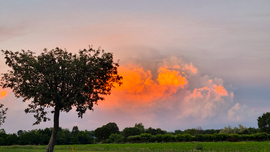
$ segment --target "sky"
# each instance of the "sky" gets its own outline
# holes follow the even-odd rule
[[[94,106],[94,111],[87,111],[82,120],[78,118],[75,110],[60,114],[60,126],[71,130],[73,126],[78,126],[80,130],[93,130],[110,122],[115,122],[121,130],[127,127],[131,127],[140,122],[146,127],[159,128],[170,131],[201,127],[203,129],[220,129],[230,125],[232,127],[240,125],[257,128],[257,117],[270,110],[270,59],[270,2],[262,0],[229,0],[225,1],[203,0],[171,0],[167,1],[157,0],[114,0],[110,1],[100,0],[63,0],[55,1],[49,0],[33,1],[12,0],[6,1],[0,0],[0,50],[9,50],[13,51],[30,50],[40,54],[45,47],[50,50],[59,47],[73,53],[90,46],[96,49],[100,48],[113,53],[115,61],[119,61],[119,74],[124,77],[122,86],[114,88],[111,94]],[[9,108],[6,121],[1,127],[8,133],[15,133],[19,130],[27,130],[52,127],[52,121],[46,122],[33,126],[35,119],[32,114],[25,114],[24,110],[29,103],[22,102],[23,98],[16,98],[10,89],[0,89],[0,102]],[[5,73],[10,68],[5,65],[4,55],[0,54],[0,73]]]

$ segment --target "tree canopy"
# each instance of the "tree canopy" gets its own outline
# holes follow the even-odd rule
[[[258,127],[264,132],[270,132],[270,112],[268,112],[264,113],[261,117],[260,115],[257,120],[258,122]]]
[[[122,77],[118,75],[117,71],[118,63],[114,62],[112,53],[105,53],[102,49],[95,50],[91,48],[80,50],[78,54],[73,54],[59,48],[49,51],[45,48],[40,55],[36,56],[34,52],[23,50],[19,52],[6,51],[2,50],[5,56],[6,64],[13,69],[3,74],[0,85],[4,88],[11,88],[16,97],[23,97],[23,102],[30,101],[30,103],[25,111],[27,113],[33,113],[36,120],[35,124],[39,124],[40,122],[49,120],[46,109],[51,107],[54,109],[50,112],[54,114],[54,128],[49,145],[53,145],[49,151],[53,151],[57,130],[59,127],[59,112],[69,112],[74,107],[75,107],[79,117],[82,118],[87,109],[93,110],[93,105],[99,101],[104,99],[104,95],[107,95],[111,93],[111,88],[115,85],[120,85]]]
[[[9,109],[7,108],[3,108],[4,105],[2,104],[0,104],[0,126],[5,122],[6,116],[6,111]]]

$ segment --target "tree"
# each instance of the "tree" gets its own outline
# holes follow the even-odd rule
[[[79,132],[78,126],[74,126],[72,129],[71,135],[77,135]]]
[[[139,129],[141,132],[142,133],[146,132],[145,131],[144,125],[141,123],[136,124],[138,123],[136,123],[134,127]]]
[[[109,123],[105,125],[110,131],[110,134],[119,134],[120,132],[118,127],[116,123],[112,122]]]
[[[258,127],[262,130],[260,131],[266,132],[270,132],[270,112],[268,112],[264,113],[261,117],[260,115],[257,120],[258,122]]]
[[[80,50],[78,54],[73,54],[61,49],[57,48],[50,51],[46,49],[39,55],[37,57],[33,51],[27,51],[15,52],[2,50],[5,56],[6,64],[13,69],[3,74],[0,85],[4,88],[11,88],[17,98],[22,97],[24,102],[31,100],[30,103],[25,111],[27,113],[34,113],[34,117],[37,119],[34,125],[44,121],[51,120],[45,115],[48,113],[47,108],[52,108],[53,117],[54,121],[52,134],[46,150],[46,152],[50,152],[53,151],[59,126],[59,118],[60,112],[69,112],[74,107],[78,113],[78,117],[82,118],[87,109],[93,110],[93,105],[99,101],[104,99],[104,95],[107,95],[111,93],[111,88],[116,85],[120,85],[122,77],[118,75],[117,71],[118,63],[114,63],[112,53],[104,53],[104,51],[99,49],[95,50],[91,48]]]
[[[140,129],[133,127],[126,127],[126,129],[125,127],[123,131],[124,137],[124,138],[126,141],[129,136],[140,135],[141,133]]]
[[[104,124],[103,126],[96,129],[95,132],[95,137],[96,137],[98,141],[103,141],[107,139],[107,137],[108,139],[110,135],[110,131]]]
[[[6,116],[5,116],[6,115],[6,111],[8,110],[8,108],[3,108],[4,105],[3,104],[0,104],[0,127],[5,122]],[[3,108],[3,109],[2,108]]]

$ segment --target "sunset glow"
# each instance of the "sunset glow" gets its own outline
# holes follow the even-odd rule
[[[160,67],[158,70],[158,74],[157,79],[154,79],[152,74],[150,70],[135,66],[131,68],[123,67],[119,68],[119,74],[124,77],[123,78],[123,83],[124,84],[119,87],[117,87],[114,91],[119,92],[117,93],[121,92],[122,96],[129,96],[130,101],[131,100],[138,100],[146,102],[150,102],[157,99],[163,99],[171,95],[177,91],[178,89],[182,89],[186,86],[188,82],[186,78],[180,74],[181,72],[173,70],[169,70],[168,68],[164,67]]]
[[[7,94],[7,91],[5,90],[1,91],[0,92],[0,98],[4,98]]]
[[[228,96],[228,93],[227,92],[222,85],[216,86],[218,85],[214,84],[215,89],[220,95],[224,96]]]

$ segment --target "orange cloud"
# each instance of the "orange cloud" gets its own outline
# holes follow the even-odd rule
[[[191,71],[195,74],[197,73],[197,68],[194,67],[192,63],[188,64],[186,64],[185,67],[185,69],[189,69]]]
[[[154,81],[153,76],[150,70],[145,70],[141,67],[134,67],[132,68],[122,67],[120,68],[119,69],[119,74],[123,76],[123,85],[119,87],[116,88],[115,91],[121,91],[124,96],[129,96],[129,99],[134,100],[139,100],[143,101],[150,102],[156,99],[163,98],[164,98],[174,93],[180,88],[184,88],[187,84],[188,82],[185,77],[181,76],[179,71],[171,70],[168,69],[164,67],[159,68],[158,73],[158,78]]]
[[[159,73],[157,81],[158,81],[160,85],[172,85],[177,86],[181,88],[185,88],[184,87],[187,83],[187,82],[186,78],[181,75],[178,74],[181,72],[173,70],[169,70],[168,68],[160,67],[158,71]]]
[[[227,92],[222,85],[217,86],[215,83],[214,85],[213,85],[215,89],[220,95],[224,96],[228,96],[228,93]]]
[[[118,70],[120,75],[123,76],[122,85],[117,87],[112,90],[112,94],[110,96],[106,96],[104,102],[99,102],[99,107],[102,109],[111,110],[115,113],[121,113],[130,117],[138,119],[143,115],[151,115],[151,120],[160,117],[160,109],[165,113],[165,111],[169,111],[173,114],[168,114],[168,119],[183,120],[190,117],[201,119],[212,118],[220,114],[228,109],[233,100],[233,93],[227,90],[223,85],[223,80],[218,78],[211,79],[208,75],[201,76],[196,67],[192,65],[192,63],[176,57],[172,57],[150,63],[146,62],[134,61],[129,62],[125,65],[120,66]]]
[[[0,98],[4,98],[7,94],[7,91],[5,90],[1,91],[0,92]]]
[[[120,102],[125,101],[125,105],[126,103],[131,102],[133,106],[151,102],[160,99],[166,99],[172,95],[172,94],[176,93],[178,89],[183,89],[187,86],[188,82],[185,76],[181,76],[181,72],[164,67],[160,67],[157,71],[157,79],[153,78],[153,73],[149,70],[147,70],[142,67],[134,65],[130,65],[125,67],[119,67],[119,75],[123,76],[122,85],[117,87],[112,91],[112,95],[106,97],[106,105],[102,103],[101,104],[102,107],[107,107],[124,106]]]

